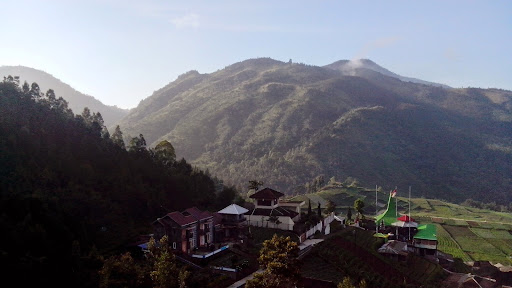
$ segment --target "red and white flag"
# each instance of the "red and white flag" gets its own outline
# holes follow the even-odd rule
[[[397,190],[395,189],[390,192],[391,193],[391,197],[395,197]]]

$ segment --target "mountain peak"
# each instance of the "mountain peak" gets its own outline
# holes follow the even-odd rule
[[[409,77],[402,76],[388,70],[379,65],[373,61],[369,59],[355,59],[351,60],[340,60],[324,66],[323,67],[342,72],[344,75],[357,76],[362,76],[362,70],[371,70],[377,72],[386,76],[392,77],[400,80],[404,82],[410,82],[427,85],[434,86],[438,86],[446,88],[450,88],[449,86],[442,84],[431,82]]]

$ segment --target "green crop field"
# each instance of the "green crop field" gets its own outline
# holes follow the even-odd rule
[[[447,231],[458,244],[464,253],[470,256],[474,260],[484,260],[501,263],[505,265],[509,265],[512,264],[509,252],[510,250],[510,246],[496,238],[496,236],[491,229],[479,228],[470,228],[455,226],[443,225],[442,227]],[[440,247],[440,251],[444,251]],[[500,232],[499,235],[503,235]]]
[[[458,244],[452,237],[443,227],[443,225],[436,225],[437,227],[438,249],[443,252],[450,254],[455,258],[460,258],[465,262],[474,260],[470,256],[463,251]]]
[[[494,263],[498,262],[504,265],[512,265],[512,213],[506,213],[463,206],[435,199],[411,198],[411,215],[419,224],[436,223],[439,250],[461,260],[465,262],[479,260],[486,260]],[[341,187],[331,188],[315,193],[303,195],[304,200],[311,199],[313,210],[317,202],[326,203],[321,200],[331,200],[338,206],[337,213],[343,216],[346,212],[346,207],[353,206],[354,199],[363,198],[366,205],[368,215],[374,215],[375,199],[374,190],[352,188],[348,189]],[[409,199],[405,197],[398,197],[398,215],[409,214]],[[387,203],[390,191],[378,191],[378,198],[379,206]],[[379,207],[380,211],[386,207]]]
[[[471,231],[480,237],[487,239],[497,238],[496,237],[496,235],[494,234],[492,229],[478,228],[470,228]]]

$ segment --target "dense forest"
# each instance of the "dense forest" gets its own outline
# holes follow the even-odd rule
[[[231,203],[238,195],[234,187],[223,187],[222,181],[190,165],[185,159],[177,160],[171,143],[163,141],[153,148],[148,147],[142,134],[124,143],[122,132],[119,126],[111,136],[104,124],[100,113],[91,112],[87,107],[81,114],[75,115],[63,98],[56,96],[53,90],[42,93],[37,83],[20,85],[18,77],[8,76],[0,84],[0,226],[2,232],[0,261],[3,268],[4,282],[14,283],[18,286],[43,285],[74,287],[97,287],[95,281],[97,272],[102,266],[103,256],[119,253],[140,234],[151,233],[150,223],[155,219],[169,212],[195,206],[201,209],[217,210]]]

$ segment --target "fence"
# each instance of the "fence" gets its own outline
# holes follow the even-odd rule
[[[326,217],[321,221],[308,230],[299,237],[300,241],[302,242],[306,239],[313,235],[318,231],[322,232],[322,229],[325,235],[328,235],[330,232],[330,224],[334,219],[334,213],[331,213],[330,215]]]

